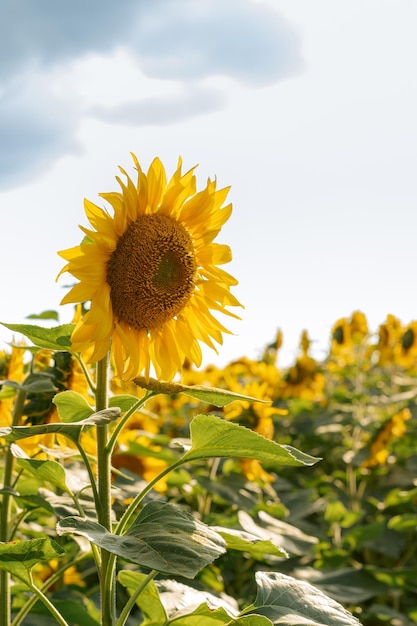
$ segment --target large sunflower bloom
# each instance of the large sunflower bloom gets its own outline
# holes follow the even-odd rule
[[[116,177],[122,191],[98,194],[112,206],[113,215],[85,199],[85,211],[92,229],[80,227],[86,236],[81,245],[59,252],[67,262],[61,272],[69,272],[79,281],[62,300],[62,304],[69,303],[91,302],[89,310],[76,325],[72,337],[72,347],[74,351],[83,353],[88,363],[102,359],[111,347],[117,375],[126,381],[142,373],[148,377],[152,365],[158,378],[169,380],[182,369],[185,358],[199,366],[202,360],[200,341],[215,349],[213,341],[222,344],[222,333],[229,332],[211,313],[218,311],[236,317],[225,307],[241,305],[230,292],[230,286],[238,284],[235,279],[218,266],[231,261],[230,247],[212,242],[232,212],[231,203],[223,207],[229,188],[216,190],[216,181],[208,180],[206,188],[197,193],[194,168],[182,175],[180,158],[176,171],[168,183],[163,163],[156,157],[145,175],[136,157],[132,154],[138,173],[136,185],[121,167],[126,183]]]

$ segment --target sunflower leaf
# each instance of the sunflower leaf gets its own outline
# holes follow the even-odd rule
[[[16,441],[34,436],[52,433],[58,433],[68,437],[76,441],[82,429],[85,426],[97,425],[95,426],[105,425],[113,421],[119,417],[120,413],[120,409],[116,408],[110,408],[94,413],[89,417],[82,421],[67,423],[51,423],[32,426],[24,426],[6,427],[0,428],[0,437],[4,437],[8,441]]]
[[[57,389],[54,385],[51,376],[45,373],[37,372],[37,373],[28,375],[23,383],[17,383],[16,381],[8,380],[2,381],[3,385],[11,387],[17,390],[25,391],[27,393],[53,393],[57,391]]]
[[[188,614],[182,614],[178,617],[174,616],[173,620],[167,623],[173,626],[193,626],[197,623],[204,624],[204,626],[272,626],[272,622],[267,618],[260,615],[253,615],[232,617],[221,607],[214,609],[205,602]]]
[[[118,555],[130,561],[152,569],[171,574],[194,578],[198,571],[225,552],[225,543],[222,537],[190,514],[166,502],[154,501],[145,505],[133,525],[125,535],[111,534],[100,524],[77,517],[67,517],[58,522],[57,529],[58,534],[70,533],[86,537],[89,541],[108,551]]]
[[[53,310],[46,310],[38,314],[32,314],[27,316],[27,319],[52,319],[56,321],[58,321],[59,316],[57,311]]]
[[[139,401],[138,397],[126,394],[119,395],[113,396],[109,398],[109,407],[119,407],[123,413],[131,409]]]
[[[278,465],[295,466],[305,465],[310,466],[321,460],[302,452],[291,446],[278,444],[249,429],[212,415],[198,415],[191,422],[190,427],[192,444],[182,458],[183,462],[205,458],[225,457],[244,458],[252,458],[267,463],[272,466]]]
[[[169,383],[161,382],[151,378],[147,379],[144,377],[136,377],[133,382],[140,387],[147,389],[156,393],[161,393],[170,395],[174,394],[183,393],[186,395],[217,407],[223,407],[235,401],[259,402],[268,403],[271,401],[256,398],[218,388],[210,388],[198,385],[190,386],[177,383]]]
[[[259,511],[257,520],[244,511],[240,510],[237,514],[239,523],[245,531],[250,533],[261,539],[265,540],[269,539],[292,555],[305,555],[312,551],[313,547],[319,542],[318,538],[313,535],[308,535],[300,529],[293,525],[275,518],[263,511]]]
[[[46,562],[52,559],[61,557],[66,552],[55,542],[48,537],[37,539],[6,543],[0,543],[0,569],[5,570],[28,585],[31,585],[30,570],[40,562]]]
[[[266,556],[288,557],[288,553],[270,540],[261,539],[253,534],[243,531],[235,529],[231,529],[220,527],[213,527],[213,529],[221,535],[225,539],[228,549],[233,549],[237,551],[248,553],[253,558],[257,560],[264,560]]]
[[[55,461],[49,460],[42,460],[23,458],[18,458],[18,465],[36,477],[41,481],[47,482],[67,493],[70,492],[67,486],[66,481],[65,470],[60,464]]]
[[[36,325],[22,324],[8,324],[0,322],[4,326],[10,330],[21,334],[28,338],[32,343],[41,348],[53,350],[58,350],[69,349],[71,345],[71,337],[75,324],[67,324],[61,325],[51,328],[45,328]]]
[[[16,392],[11,386],[5,385],[6,381],[1,381],[0,386],[0,401],[13,398],[16,394]]]
[[[172,580],[162,580],[157,583],[150,581],[140,594],[136,602],[142,612],[143,626],[154,626],[162,624],[176,626],[194,626],[199,623],[205,626],[271,626],[271,622],[266,617],[253,615],[241,617],[231,617],[237,614],[235,608],[227,606],[224,598],[220,599],[210,593],[198,590]],[[132,594],[147,578],[145,574],[131,571],[121,571],[118,576],[119,582]],[[168,618],[164,603],[168,604]]]
[[[273,623],[288,626],[360,626],[360,622],[337,602],[323,593],[318,589],[307,583],[277,572],[256,572],[256,578],[258,589],[254,604],[244,611],[260,614],[269,618]]]
[[[167,620],[167,615],[159,596],[158,590],[154,581],[148,581],[135,603],[141,608],[143,616],[142,626],[155,626],[155,624],[166,624]],[[125,587],[131,595],[134,591],[147,580],[147,575],[143,573],[128,571],[120,571],[117,578],[121,585]]]
[[[272,626],[272,622],[266,617],[252,614],[243,616],[238,614],[237,603],[223,594],[219,597],[203,590],[199,590],[173,580],[159,580],[154,584],[159,591],[160,599],[170,619],[163,624],[175,626],[194,626],[199,623],[208,626]],[[156,626],[155,622],[149,622],[146,626]]]
[[[60,423],[47,423],[49,424],[44,424],[32,426],[17,426],[0,428],[0,437],[4,437],[9,442],[17,441],[35,436],[52,433],[58,433],[68,437],[74,440],[78,438],[82,427],[78,424],[72,424],[68,425]]]
[[[219,407],[223,407],[235,401],[259,402],[268,403],[271,401],[256,398],[233,392],[226,390],[215,388],[207,388],[200,386],[190,386],[182,390],[182,393],[200,401]]]
[[[57,406],[58,414],[62,422],[68,423],[81,421],[91,416],[94,412],[93,410],[84,397],[76,392],[71,390],[67,390],[55,395],[52,402]]]

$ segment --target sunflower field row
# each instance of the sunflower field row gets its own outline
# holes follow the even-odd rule
[[[179,571],[159,582],[159,593],[164,602],[148,611],[146,601],[137,602],[125,624],[189,624],[176,612],[187,594],[194,593],[202,624],[239,623],[220,619],[211,622],[202,601],[211,607],[225,606],[243,616],[259,597],[259,579],[284,575],[309,584],[345,607],[366,626],[392,625],[407,626],[417,623],[417,404],[417,321],[405,326],[391,314],[375,333],[370,332],[365,315],[358,311],[336,322],[332,330],[327,358],[318,363],[310,354],[310,339],[304,330],[295,364],[283,369],[278,367],[281,331],[257,361],[243,357],[222,368],[211,366],[199,369],[186,364],[181,381],[164,387],[139,377],[124,386],[115,375],[109,385],[122,411],[148,394],[147,403],[133,413],[116,440],[111,460],[114,514],[117,518],[143,485],[153,485],[146,493],[146,502],[173,504],[213,529],[228,529],[228,551],[208,560],[191,582]],[[99,625],[98,583],[93,554],[79,530],[78,539],[56,534],[55,526],[61,515],[88,514],[93,502],[88,490],[76,488],[85,481],[85,459],[94,458],[97,442],[94,428],[84,428],[80,435],[84,458],[80,458],[80,444],[71,443],[61,423],[77,423],[90,415],[93,400],[88,380],[96,377],[95,367],[87,368],[69,352],[12,341],[11,349],[0,352],[0,407],[2,518],[7,495],[12,512],[12,542],[19,547],[46,537],[59,544],[59,550],[38,549],[43,556],[30,563],[30,582],[13,567],[8,570],[12,577],[11,612],[17,625],[57,624],[48,607],[34,593],[28,601],[28,588],[44,589],[68,624]],[[166,472],[178,460],[177,449],[187,449],[192,418],[199,414],[219,416],[229,424],[239,424],[288,450],[296,449],[321,460],[309,466],[277,468],[266,459],[201,456],[197,461]],[[22,416],[21,425],[35,428],[30,436],[13,443],[17,471],[12,482],[7,482],[6,433],[18,408]],[[138,573],[128,568],[119,576],[118,607],[127,604],[132,589],[148,571],[145,563]],[[206,388],[228,390],[241,399],[223,404],[200,392]],[[285,617],[270,617],[271,621],[248,622],[286,624]],[[257,540],[238,545],[243,532]],[[72,416],[66,419],[66,406],[71,406]],[[308,624],[321,623],[310,615]],[[70,490],[79,494],[71,502]],[[65,467],[66,479],[57,469]]]

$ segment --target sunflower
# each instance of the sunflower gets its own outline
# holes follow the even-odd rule
[[[231,204],[223,206],[230,188],[216,189],[216,181],[208,180],[206,188],[196,193],[195,167],[183,175],[181,158],[175,171],[168,183],[163,163],[156,157],[145,175],[136,157],[131,154],[138,173],[136,185],[121,167],[126,183],[116,177],[122,191],[98,194],[113,208],[113,215],[85,199],[85,211],[92,228],[80,227],[86,236],[81,245],[59,252],[67,262],[61,272],[69,272],[79,281],[62,300],[62,304],[90,302],[89,310],[77,323],[71,338],[73,351],[83,353],[88,363],[102,359],[111,347],[116,374],[122,379],[129,380],[142,373],[148,377],[152,365],[158,378],[169,381],[180,371],[186,359],[200,367],[202,359],[200,341],[216,351],[214,342],[223,343],[222,333],[229,332],[211,312],[220,312],[236,318],[226,307],[241,306],[229,289],[238,282],[220,267],[232,259],[229,246],[212,242],[232,212]]]
[[[10,353],[3,350],[0,351],[0,391],[4,392],[0,396],[0,426],[10,426],[12,422],[12,417],[15,398],[15,391],[10,387],[2,386],[1,380],[11,380],[17,383],[21,383],[25,377],[24,350],[24,345],[13,345]]]

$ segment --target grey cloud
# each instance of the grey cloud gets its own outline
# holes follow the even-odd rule
[[[197,82],[210,77],[223,76],[253,87],[266,85],[298,72],[302,66],[299,39],[290,26],[274,10],[252,0],[119,0],[118,4],[108,0],[74,0],[67,2],[56,0],[2,0],[0,26],[0,185],[10,185],[32,176],[58,157],[77,149],[73,137],[84,112],[74,102],[47,89],[36,89],[37,75],[44,81],[49,72],[51,82],[57,71],[62,75],[61,87],[66,80],[65,73],[72,63],[90,54],[106,55],[117,49],[124,49],[137,60],[139,70],[149,77],[176,81],[180,92],[175,96],[141,98],[133,81],[131,91],[123,94],[125,102],[111,108],[99,106],[90,109],[89,114],[109,123],[140,124],[169,124],[222,108],[226,101],[225,93],[208,89]],[[26,84],[27,76],[31,77],[31,87]],[[67,92],[72,93],[68,78]]]
[[[123,125],[141,126],[148,125],[166,125],[177,122],[210,112],[224,108],[226,98],[222,92],[215,90],[204,89],[197,87],[188,87],[178,94],[162,98],[152,97],[132,101],[111,107],[96,106],[90,109],[89,113],[95,118],[108,123],[115,123]]]
[[[88,53],[104,53],[112,51],[116,46],[124,46],[137,54],[139,64],[148,75],[163,78],[186,80],[221,74],[254,84],[272,82],[301,68],[300,41],[293,30],[279,14],[264,5],[255,3],[251,0],[120,0],[117,4],[109,0],[74,0],[67,2],[52,0],[3,0],[0,24],[0,76],[11,76],[27,63],[35,61],[45,67],[81,57]]]
[[[76,116],[72,115],[60,101],[45,93],[35,82],[23,81],[25,85],[13,85],[0,99],[0,186],[4,189],[12,187],[22,179],[31,179],[49,165],[51,161],[65,154],[78,151],[80,147],[73,138],[77,122]]]
[[[303,65],[299,38],[287,22],[273,10],[250,0],[198,0],[153,0],[141,14],[140,19],[131,24],[131,46],[137,50],[141,67],[148,75],[163,78],[186,80],[218,75],[231,77],[253,86],[268,84],[300,71]]]
[[[110,51],[117,45],[123,44],[127,25],[136,18],[141,0],[121,0],[116,4],[107,0],[71,0],[71,2],[56,0],[2,0],[0,27],[0,77],[6,78],[14,75],[19,69],[35,62],[41,67],[48,67],[79,58],[88,53],[105,53]]]

